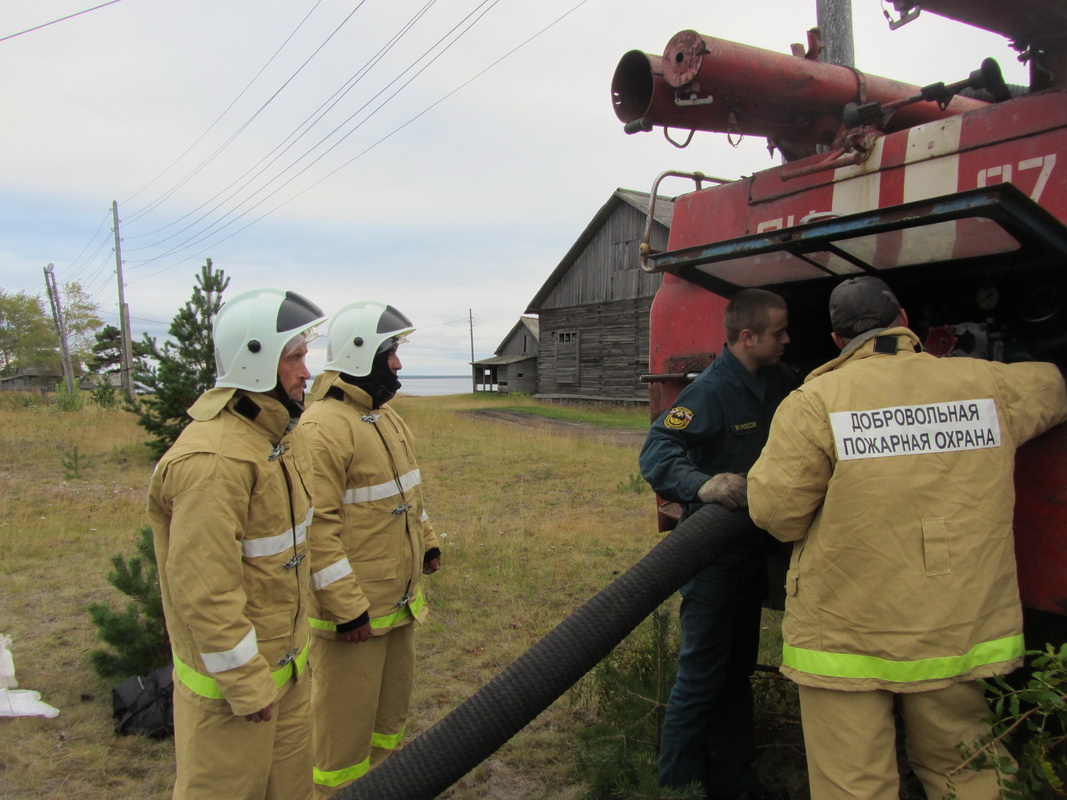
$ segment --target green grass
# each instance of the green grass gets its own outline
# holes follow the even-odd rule
[[[518,403],[514,402],[499,406],[499,410],[517,412],[548,419],[570,422],[578,422],[626,431],[640,431],[647,430],[649,426],[649,412],[646,406],[621,406],[612,404],[588,403],[578,405],[564,404],[546,404],[527,398],[528,402]]]
[[[543,637],[565,617],[644,556],[659,540],[652,491],[635,480],[637,447],[542,433],[461,413],[476,408],[515,408],[531,414],[546,409],[528,398],[478,393],[440,397],[401,397],[394,403],[414,432],[431,518],[442,543],[444,568],[425,582],[431,615],[417,635],[418,665],[409,737],[434,724]],[[173,777],[173,744],[113,735],[109,683],[95,676],[87,654],[100,646],[85,606],[96,601],[122,608],[127,600],[105,580],[113,553],[134,554],[139,526],[146,524],[145,491],[153,465],[133,415],[89,405],[68,413],[28,395],[0,396],[0,464],[6,512],[0,519],[0,632],[10,636],[20,688],[35,690],[62,713],[56,718],[0,719],[0,796],[8,800],[97,800],[166,800]],[[571,691],[442,796],[454,800],[578,800],[585,782],[573,767],[579,732],[591,724],[591,709]],[[648,424],[644,409],[575,408],[553,405],[548,412],[625,420],[629,431]],[[63,461],[76,447],[87,463],[79,478],[67,478]]]

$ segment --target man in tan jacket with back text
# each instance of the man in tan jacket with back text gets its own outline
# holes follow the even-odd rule
[[[950,772],[962,764],[957,743],[970,744],[989,732],[988,711],[978,679],[1009,673],[1023,662],[1022,621],[1013,548],[1014,460],[1017,447],[1067,419],[1067,396],[1062,375],[1054,365],[1034,362],[1007,364],[967,358],[939,358],[923,353],[893,292],[877,277],[866,276],[843,281],[830,296],[832,335],[842,354],[813,372],[778,408],[767,444],[748,476],[748,501],[752,520],[780,540],[796,542],[787,579],[782,671],[799,685],[812,798],[820,800],[897,800],[898,785],[893,708],[898,699],[905,723],[908,757],[930,800],[942,800],[952,780],[959,798],[990,800],[1001,796],[994,770]]]

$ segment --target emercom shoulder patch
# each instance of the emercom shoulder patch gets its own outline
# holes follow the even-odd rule
[[[669,429],[681,430],[687,427],[693,419],[693,413],[690,409],[683,407],[673,407],[664,419],[664,426]]]

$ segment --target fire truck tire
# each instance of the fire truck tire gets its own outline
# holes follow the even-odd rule
[[[720,505],[705,505],[670,532],[638,563],[581,606],[530,649],[459,706],[372,771],[335,795],[338,800],[422,800],[436,797],[499,748],[595,666],[645,618],[691,578],[752,532],[746,509],[731,511]]]

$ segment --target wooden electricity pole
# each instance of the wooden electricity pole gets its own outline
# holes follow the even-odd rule
[[[855,63],[852,11],[851,0],[817,0],[817,22],[823,47],[820,61],[841,66],[853,67]]]
[[[69,351],[66,322],[62,314],[60,298],[54,275],[54,264],[50,263],[44,269],[45,280],[61,352],[61,358],[63,373],[68,394],[74,395],[75,391],[74,376]]]
[[[473,328],[473,318],[472,309],[469,309],[469,318],[470,338],[471,356],[472,378],[472,392],[477,392],[477,368],[474,363],[475,358]]]
[[[113,212],[114,234],[119,305],[120,329],[120,347],[121,359],[120,372],[122,387],[128,399],[133,401],[135,397],[134,387],[132,377],[132,349],[128,308],[124,299],[124,287],[117,201],[113,201]]]

